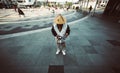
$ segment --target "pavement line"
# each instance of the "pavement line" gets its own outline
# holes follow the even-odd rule
[[[4,24],[15,23],[25,23],[32,22],[41,21],[45,20],[46,21],[52,19],[54,19],[54,17],[50,18],[35,20],[25,21],[16,21],[10,22],[12,21],[5,22],[1,22],[0,24]],[[69,16],[75,14],[77,12],[74,12],[74,13],[66,15],[64,16]]]
[[[0,35],[0,40],[3,39],[11,38],[14,37],[26,35],[34,33],[36,33],[49,30],[52,28],[50,27],[46,28],[40,29],[35,30],[22,32],[10,34],[4,35]],[[75,26],[75,23],[82,21],[88,18],[89,16],[90,15],[87,16],[82,18],[78,20],[71,22],[67,23],[70,25],[74,24]]]

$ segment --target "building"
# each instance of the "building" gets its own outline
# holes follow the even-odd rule
[[[12,6],[12,1],[10,0],[0,0],[0,8],[11,8]]]
[[[35,4],[36,0],[17,0],[17,3],[18,7],[24,7],[31,6]]]
[[[111,16],[115,16],[120,17],[120,0],[109,0],[109,1],[105,9],[104,14],[105,15]]]
[[[109,0],[98,0],[98,4],[102,7],[106,7],[107,4]]]

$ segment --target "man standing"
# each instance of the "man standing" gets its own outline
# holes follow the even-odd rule
[[[70,29],[69,25],[66,24],[66,19],[60,14],[54,19],[54,23],[52,27],[51,31],[54,36],[56,40],[57,45],[57,49],[56,54],[59,54],[60,52],[61,51],[63,55],[66,55],[65,51],[66,51],[65,47],[66,48],[65,40],[68,36],[70,33]]]

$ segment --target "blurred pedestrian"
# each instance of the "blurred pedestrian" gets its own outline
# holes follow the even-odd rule
[[[91,13],[92,8],[93,9],[91,5],[90,5],[89,9],[89,13]]]
[[[52,8],[52,13],[55,14],[55,10],[53,9]]]
[[[55,9],[52,5],[51,11],[53,14],[54,16],[55,12]]]
[[[19,8],[18,7],[18,12],[20,17],[23,16],[25,17],[25,15],[23,11]]]
[[[67,25],[66,20],[60,13],[54,20],[54,25],[53,23],[51,31],[53,35],[55,38],[57,46],[57,49],[56,54],[59,54],[60,52],[61,51],[63,55],[67,55],[66,54],[65,50],[66,51],[65,47],[66,49],[65,39],[69,36],[70,32],[70,28],[68,24]]]
[[[17,5],[14,4],[13,7],[15,11],[16,12],[17,12],[16,8],[17,10]]]
[[[67,12],[70,8],[70,4],[67,8]]]
[[[77,5],[76,9],[77,13],[79,11],[79,7]]]

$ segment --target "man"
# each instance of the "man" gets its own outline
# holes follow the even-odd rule
[[[65,48],[66,48],[65,40],[68,36],[70,33],[70,29],[69,25],[66,24],[66,19],[60,14],[54,19],[54,23],[51,30],[53,35],[54,35],[54,36],[56,40],[57,45],[57,49],[56,54],[59,54],[60,52],[61,51],[63,55],[66,55],[65,50],[66,52]]]
[[[90,5],[89,9],[89,13],[91,13],[92,8],[93,9],[91,5]]]
[[[18,12],[20,17],[23,16],[25,17],[25,15],[23,11],[19,8],[18,7]]]

